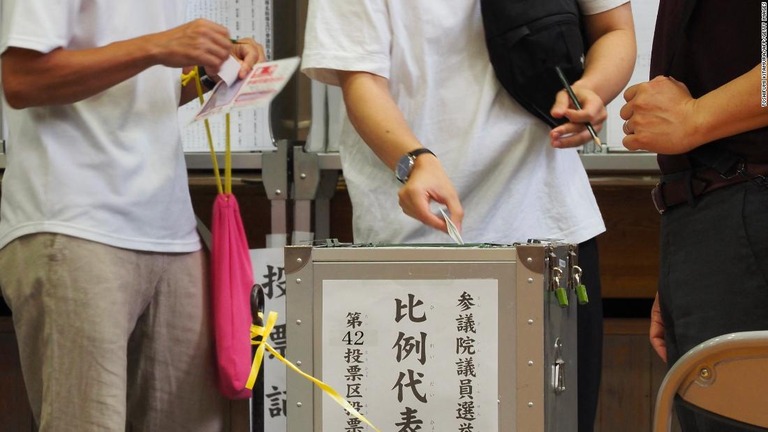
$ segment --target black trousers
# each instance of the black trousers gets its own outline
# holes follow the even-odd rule
[[[670,366],[686,352],[700,343],[716,336],[733,332],[768,329],[768,189],[748,182],[717,190],[701,197],[694,205],[685,204],[670,209],[662,216],[659,297],[665,326],[668,361]],[[684,432],[733,432],[755,430],[726,423],[677,404],[676,410]]]
[[[578,341],[577,345],[578,377],[578,432],[593,432],[595,422],[602,368],[603,332],[603,311],[599,267],[597,242],[594,238],[578,245],[578,257],[579,265],[583,271],[582,281],[587,288],[590,303],[578,306]]]

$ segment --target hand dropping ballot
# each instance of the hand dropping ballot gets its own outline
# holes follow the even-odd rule
[[[276,95],[280,92],[296,70],[300,61],[299,57],[294,57],[256,64],[247,77],[243,79],[238,79],[239,63],[235,58],[231,57],[223,64],[219,74],[221,80],[214,88],[208,98],[194,118],[195,121],[202,120],[217,114],[239,109],[260,107],[268,105]]]

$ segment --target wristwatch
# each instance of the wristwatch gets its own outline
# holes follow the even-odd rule
[[[433,152],[426,148],[419,148],[409,152],[400,158],[395,168],[395,176],[397,180],[404,184],[406,183],[411,173],[416,157],[422,154],[428,153],[434,156]]]
[[[200,76],[200,81],[202,86],[206,89],[211,91],[217,84],[207,73],[203,66],[198,66],[198,72]]]

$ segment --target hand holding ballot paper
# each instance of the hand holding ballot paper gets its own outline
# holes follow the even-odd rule
[[[224,113],[239,109],[261,107],[269,104],[274,97],[280,92],[296,70],[300,60],[298,57],[294,57],[256,64],[248,76],[242,80],[237,77],[241,65],[234,57],[230,57],[222,66],[218,74],[221,80],[214,88],[209,97],[194,118],[195,122],[220,113]]]

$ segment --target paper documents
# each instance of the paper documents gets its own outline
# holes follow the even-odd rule
[[[268,105],[276,95],[280,92],[296,70],[301,60],[297,57],[292,57],[279,60],[256,64],[250,74],[245,79],[238,79],[237,75],[239,68],[239,63],[233,57],[226,61],[219,74],[222,79],[214,88],[210,96],[195,116],[194,121],[205,119],[217,114],[239,109],[260,107]]]
[[[453,240],[456,244],[463,245],[464,243],[460,233],[454,223],[450,219],[444,209],[441,208],[440,211],[447,225],[448,233]]]

